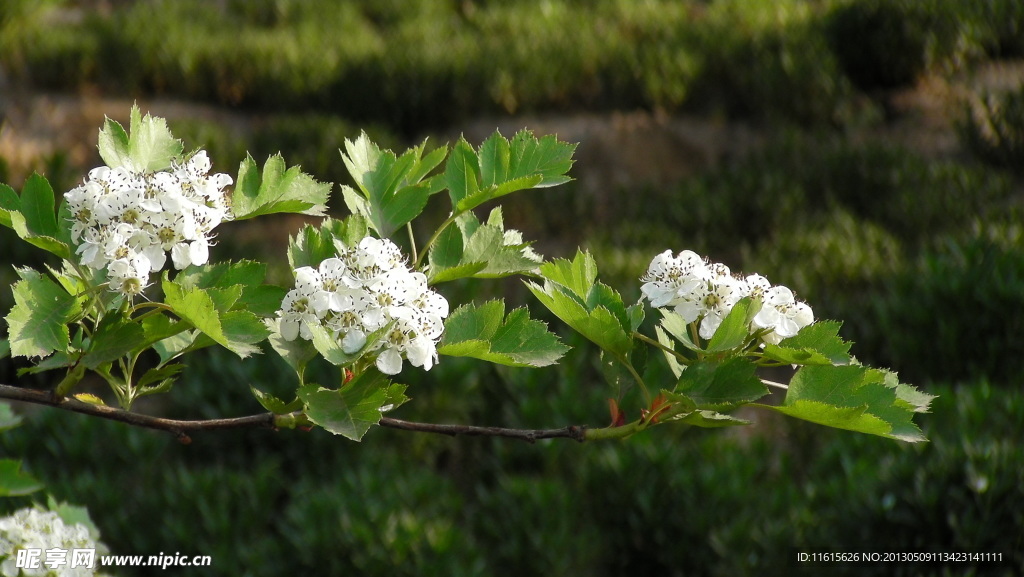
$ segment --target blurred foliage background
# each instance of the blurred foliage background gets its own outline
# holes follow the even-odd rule
[[[186,447],[168,436],[28,406],[26,425],[0,436],[0,456],[18,456],[57,498],[87,506],[116,554],[212,554],[212,574],[265,576],[285,574],[438,575],[535,574],[786,575],[808,571],[793,562],[797,551],[954,551],[1003,553],[1002,564],[838,566],[829,574],[946,575],[1024,574],[1024,392],[1024,244],[1021,215],[1024,172],[1024,5],[1016,0],[514,0],[193,0],[6,0],[0,4],[0,180],[18,187],[28,170],[42,171],[63,192],[98,162],[94,150],[26,146],[34,103],[98,102],[104,114],[125,116],[132,100],[169,117],[174,134],[208,150],[218,170],[230,172],[248,150],[258,159],[276,151],[324,181],[348,182],[336,148],[363,129],[387,147],[487,133],[497,127],[553,127],[581,142],[574,184],[509,201],[505,218],[549,256],[569,256],[578,244],[595,252],[604,279],[631,299],[639,296],[637,279],[656,252],[687,248],[794,288],[822,318],[837,318],[862,361],[893,368],[937,398],[933,413],[918,418],[931,442],[914,446],[751,413],[756,426],[730,431],[651,431],[624,443],[587,445],[439,438],[380,429],[356,445],[320,431],[250,431],[199,435]],[[447,358],[429,374],[403,373],[414,400],[395,416],[416,420],[528,427],[607,423],[606,389],[589,345],[566,333],[574,350],[553,370],[503,370]],[[180,418],[208,418],[258,413],[250,383],[285,397],[295,386],[284,364],[270,355],[245,361],[210,350],[194,359],[173,394],[138,409]],[[298,223],[282,219],[257,230],[223,227],[216,256],[272,259],[279,283],[289,283],[281,247],[265,239],[284,238]],[[13,265],[39,265],[38,253],[0,230],[0,286],[13,282]],[[513,283],[444,287],[450,301],[499,294],[525,303],[522,287]],[[0,381],[42,387],[46,379],[16,378],[17,362],[0,361]],[[73,125],[50,113],[48,120],[76,135]],[[98,120],[83,133],[92,147]],[[1,507],[14,509],[30,500],[9,499]]]

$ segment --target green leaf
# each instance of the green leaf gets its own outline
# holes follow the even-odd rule
[[[157,387],[166,386],[186,367],[184,365],[176,363],[148,370],[139,379],[136,384],[139,387],[147,387],[152,386],[155,382]]]
[[[795,336],[783,340],[777,345],[766,345],[764,351],[765,357],[769,359],[784,363],[809,365],[814,364],[826,365],[831,364],[840,365],[849,364],[851,360],[849,353],[852,343],[845,341],[837,335],[842,323],[834,321],[819,321],[805,327]]]
[[[318,229],[306,224],[296,236],[290,239],[288,250],[288,256],[290,267],[296,269],[305,266],[316,268],[324,260],[337,256],[336,242],[340,242],[344,246],[348,247],[357,245],[359,241],[367,235],[368,231],[365,219],[357,215],[353,215],[341,221],[328,218],[323,221]]]
[[[6,497],[23,496],[28,495],[43,488],[45,486],[30,475],[21,471],[21,465],[20,461],[9,459],[0,459],[0,497]]]
[[[164,119],[147,114],[143,117],[137,105],[133,105],[130,115],[130,134],[116,121],[106,118],[104,125],[99,134],[99,153],[106,165],[112,168],[123,167],[135,172],[155,172],[163,170],[171,166],[172,160],[180,156],[183,150],[181,141],[173,137]]]
[[[12,356],[44,357],[55,351],[67,352],[70,341],[69,329],[67,325],[81,310],[77,300],[51,279],[29,268],[20,268],[16,270],[22,279],[13,286],[15,305],[6,318],[9,328],[9,336]]]
[[[453,207],[458,207],[462,200],[475,194],[479,191],[480,185],[479,165],[477,156],[472,147],[464,138],[460,137],[449,156],[445,169],[444,176],[446,187],[448,188]]]
[[[28,230],[35,235],[42,236],[55,237],[58,231],[58,227],[56,219],[54,192],[46,179],[37,174],[33,174],[25,183],[21,197],[21,212],[24,216]]]
[[[219,312],[210,291],[217,289],[196,289],[186,290],[176,283],[165,280],[163,284],[166,304],[171,307],[175,314],[192,325],[214,342],[223,346],[243,358],[259,352],[259,348],[253,345],[269,336],[269,331],[255,315],[247,311]],[[202,348],[198,342],[191,345],[196,348]]]
[[[236,220],[242,220],[262,215],[285,212],[320,216],[324,216],[331,187],[331,183],[320,183],[297,167],[286,168],[283,158],[278,154],[269,157],[265,163],[261,174],[253,158],[249,156],[240,164],[236,187],[232,199],[232,211]]]
[[[99,529],[91,519],[85,507],[71,505],[64,502],[59,502],[54,499],[52,495],[48,495],[47,500],[47,506],[49,510],[56,513],[66,525],[71,525],[80,524],[87,528],[90,536],[94,541],[98,541],[100,537]]]
[[[344,163],[362,195],[349,187],[342,186],[344,199],[350,211],[365,217],[371,227],[383,237],[391,236],[395,230],[409,222],[422,212],[432,191],[431,184],[420,181],[444,158],[444,148],[440,154],[435,151],[424,158],[422,156],[426,143],[418,147],[414,147],[399,157],[389,150],[382,150],[368,138],[364,132],[354,141],[345,140],[345,150],[341,153]]]
[[[655,328],[657,340],[666,349],[660,349],[669,367],[676,379],[680,378],[686,366],[679,362],[679,359],[668,351],[675,351],[675,344],[668,334],[661,326]]]
[[[125,166],[133,169],[130,157],[129,135],[119,123],[109,118],[105,118],[105,122],[99,133],[98,146],[100,156],[107,166],[113,168]]]
[[[671,310],[659,309],[662,316],[660,323],[666,334],[671,336],[685,348],[695,352],[705,352],[692,340],[689,328],[691,326],[680,315]]]
[[[59,240],[69,235],[70,226],[61,226],[54,211],[55,194],[46,179],[34,173],[26,182],[20,197],[8,186],[0,184],[0,223],[13,229],[20,238],[33,245],[65,259],[70,258],[69,242]],[[66,217],[66,208],[62,205]]]
[[[286,403],[273,395],[261,391],[253,386],[250,386],[251,391],[259,403],[267,410],[276,414],[286,414],[302,409],[303,402],[300,398],[296,397],[292,402]]]
[[[553,364],[569,350],[542,322],[530,319],[528,310],[524,308],[515,309],[504,318],[504,301],[494,300],[477,307],[471,303],[460,307],[453,312],[445,322],[444,336],[437,350],[442,355],[457,357],[470,357],[503,365],[525,367],[539,367]]]
[[[111,362],[124,356],[135,349],[141,341],[145,340],[145,332],[142,325],[125,318],[123,313],[118,310],[106,314],[101,321],[92,337],[88,349],[81,362],[90,369],[94,369],[105,363]]]
[[[156,172],[170,167],[173,159],[179,157],[183,150],[182,142],[174,138],[163,118],[153,117],[147,114],[143,118],[138,107],[133,105],[130,117],[130,138],[128,144],[128,153],[135,170],[145,172]]]
[[[685,416],[680,417],[677,422],[705,428],[714,428],[743,425],[748,425],[752,423],[746,420],[737,418],[730,415],[708,410],[698,410]]]
[[[543,258],[530,248],[530,243],[523,243],[521,234],[517,231],[504,229],[501,210],[499,206],[492,211],[486,224],[481,224],[472,213],[468,212],[459,216],[455,226],[445,229],[431,248],[429,276],[432,284],[466,277],[487,278],[496,278],[533,271],[543,262]]]
[[[396,396],[391,389],[389,381],[378,371],[371,369],[359,375],[339,390],[326,389],[317,385],[305,385],[299,388],[298,395],[305,406],[305,413],[310,420],[333,434],[339,434],[358,442],[370,427],[378,423],[381,417],[381,408],[394,403]]]
[[[9,404],[0,402],[0,432],[10,430],[20,425],[23,419],[18,415],[14,414]]]
[[[559,142],[553,135],[536,139],[530,131],[522,130],[509,141],[496,132],[483,143],[477,153],[462,137],[454,148],[445,169],[444,178],[456,213],[466,212],[485,202],[520,190],[552,186],[571,180],[565,175],[571,167],[575,145]]]
[[[841,366],[803,366],[792,378],[783,405],[775,407],[765,407],[791,416],[828,426],[872,434],[910,442],[924,441],[924,436],[911,420],[918,407],[905,399],[910,396],[904,388],[901,398],[897,388],[883,371],[855,365]]]
[[[748,297],[742,299],[736,303],[726,316],[708,343],[706,351],[711,352],[722,352],[738,348],[747,342],[750,334],[750,323],[761,307],[761,302]]]
[[[578,252],[573,261],[558,259],[540,266],[540,271],[545,281],[543,286],[530,282],[525,284],[538,300],[569,326],[604,349],[619,357],[624,357],[631,351],[633,344],[631,322],[620,297],[614,290],[600,283],[596,283],[597,269],[592,257],[588,253]]]
[[[261,284],[265,278],[267,265],[263,263],[245,260],[233,262],[227,262],[197,266],[190,266],[175,276],[175,282],[187,290],[196,288],[217,290],[208,290],[218,310],[224,313],[232,309],[249,311],[261,317],[274,317],[288,291],[282,287]]]
[[[718,411],[732,409],[738,406],[761,398],[768,394],[767,387],[757,378],[755,365],[746,359],[734,357],[724,361],[706,360],[692,364],[683,371],[674,392],[682,394],[693,400],[698,408]]]

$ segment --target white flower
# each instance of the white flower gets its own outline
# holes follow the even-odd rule
[[[208,175],[210,164],[205,152],[200,151],[181,165],[175,164],[168,170],[154,173],[144,173],[125,166],[116,168],[100,167],[91,170],[85,182],[64,194],[72,216],[72,238],[83,265],[99,270],[127,257],[128,252],[144,256],[150,268],[143,273],[138,262],[120,263],[116,276],[121,280],[140,277],[163,269],[168,251],[175,267],[179,269],[208,262],[213,229],[230,216],[224,190],[233,180],[226,174]],[[119,284],[111,282],[111,290],[121,290],[117,286],[134,288],[134,284]]]
[[[327,329],[338,342],[344,352],[351,354],[364,350],[368,353],[376,353],[376,366],[381,372],[391,375],[401,371],[404,357],[414,366],[429,370],[437,361],[436,343],[443,332],[443,320],[449,313],[449,305],[444,297],[430,289],[423,274],[409,269],[397,246],[389,240],[366,237],[353,247],[340,247],[338,256],[326,259],[315,268],[308,266],[295,269],[295,288],[287,294],[279,312],[281,332],[285,339],[312,338],[308,326],[318,324]],[[369,335],[386,326],[391,327],[368,348]]]
[[[98,556],[107,554],[107,548],[92,536],[88,528],[81,523],[67,524],[57,513],[33,508],[23,508],[6,517],[0,518],[0,571],[1,576],[43,576],[56,575],[60,577],[95,576],[95,567],[99,565]],[[97,552],[92,568],[81,565],[72,568],[70,562],[52,569],[46,566],[45,550],[62,549],[70,554],[73,549],[92,549]],[[41,551],[37,568],[17,568],[17,550],[34,549]]]
[[[654,257],[642,279],[645,283],[640,287],[644,297],[656,308],[671,308],[687,323],[699,322],[699,336],[705,339],[711,339],[726,316],[741,299],[748,297],[761,301],[761,308],[751,323],[750,331],[769,329],[761,336],[764,342],[773,344],[796,334],[802,328],[813,322],[813,314],[808,304],[796,301],[791,290],[783,286],[772,286],[766,277],[755,274],[743,278],[733,275],[726,265],[719,263],[709,263],[691,251],[684,251],[673,257],[671,251],[666,251]]]

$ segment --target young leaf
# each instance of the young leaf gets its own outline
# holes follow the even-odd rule
[[[282,157],[278,154],[269,157],[265,163],[261,174],[254,159],[249,155],[240,164],[236,187],[232,199],[232,212],[236,220],[242,220],[262,215],[285,212],[321,216],[325,214],[327,202],[331,187],[331,183],[320,183],[297,167],[287,168]]]
[[[445,182],[449,190],[455,213],[465,212],[489,200],[525,189],[553,186],[571,180],[565,175],[571,166],[575,145],[559,142],[553,135],[536,139],[530,131],[522,130],[509,141],[496,132],[483,143],[477,153],[462,137],[455,146],[445,171]]]
[[[748,425],[752,423],[746,420],[737,418],[729,415],[709,410],[698,410],[677,419],[677,422],[704,428],[714,428],[743,425]]]
[[[431,183],[421,181],[444,157],[444,148],[440,154],[436,150],[426,157],[422,156],[426,143],[418,147],[414,147],[399,157],[389,150],[382,150],[368,138],[364,132],[354,141],[345,140],[345,150],[341,154],[346,167],[357,185],[359,192],[347,186],[342,187],[343,196],[350,211],[365,217],[371,227],[383,237],[387,237],[420,214],[433,190]]]
[[[114,168],[125,166],[133,168],[130,158],[129,135],[119,123],[109,118],[105,118],[104,126],[99,130],[98,147],[100,156],[108,167]]]
[[[156,172],[170,167],[173,160],[181,155],[183,148],[181,141],[173,137],[164,119],[147,114],[143,117],[137,105],[133,105],[130,115],[130,134],[117,122],[107,118],[99,134],[99,152],[106,165],[112,168],[124,167],[134,172]]]
[[[143,172],[156,172],[170,167],[173,159],[181,155],[183,148],[182,142],[173,137],[164,119],[147,115],[143,117],[138,107],[133,105],[130,116],[130,135],[128,153],[135,170]]]
[[[145,336],[143,327],[138,323],[125,318],[120,310],[107,313],[99,324],[91,339],[88,349],[81,362],[90,369],[94,369],[105,363],[111,362],[126,355],[137,347],[138,343],[144,340]]]
[[[314,384],[301,386],[298,391],[298,396],[305,406],[305,413],[310,420],[333,434],[339,434],[358,442],[369,429],[380,421],[382,407],[393,405],[397,396],[392,392],[388,379],[378,371],[371,369],[359,375],[339,390],[327,389]]]
[[[457,357],[470,357],[503,365],[525,367],[539,367],[553,364],[569,350],[542,322],[530,319],[526,308],[513,309],[504,320],[504,301],[492,300],[478,307],[470,303],[455,310],[446,321],[444,336],[437,350],[442,355]]]
[[[9,187],[0,184],[0,223],[13,229],[20,238],[33,245],[65,259],[70,258],[69,240],[70,226],[60,226],[68,221],[59,222],[54,211],[54,193],[46,179],[34,173],[26,182],[20,197]]]
[[[543,262],[543,258],[531,249],[529,243],[524,243],[520,231],[504,229],[501,210],[499,206],[492,211],[486,224],[481,224],[471,212],[460,215],[456,221],[456,226],[445,229],[431,248],[429,276],[431,284],[467,277],[484,278],[496,278],[533,271]]]
[[[192,325],[215,343],[219,344],[245,358],[260,351],[254,344],[266,338],[270,333],[260,320],[253,314],[247,311],[220,312],[209,291],[217,289],[193,289],[188,291],[175,282],[164,280],[163,285],[166,304],[170,306],[175,314]],[[191,347],[200,348],[208,344],[197,340]]]
[[[783,340],[777,345],[766,345],[764,350],[765,358],[785,363],[806,365],[815,364],[829,364],[840,365],[849,364],[851,360],[849,353],[852,344],[837,336],[842,323],[834,321],[819,321],[803,328],[797,335]]]
[[[723,320],[708,343],[707,352],[724,352],[741,346],[747,341],[750,331],[750,323],[761,307],[761,302],[748,297],[742,299],[736,303]]]
[[[354,246],[367,235],[367,227],[365,219],[357,215],[352,215],[341,221],[328,218],[323,221],[318,229],[306,224],[298,234],[290,239],[288,250],[289,265],[293,269],[308,266],[315,268],[324,260],[337,255],[336,241],[346,246]]]
[[[633,343],[630,319],[626,312],[620,296],[611,288],[596,282],[597,270],[592,257],[588,253],[578,252],[573,262],[561,259],[541,265],[540,271],[544,279],[544,286],[531,282],[525,284],[538,300],[569,326],[604,349],[619,357],[624,357],[631,351]]]
[[[9,328],[9,337],[12,356],[45,357],[55,351],[66,352],[71,341],[67,323],[80,313],[81,309],[77,300],[51,279],[29,268],[16,269],[21,279],[13,287],[15,305],[6,318]]]
[[[264,392],[250,385],[251,391],[259,403],[267,410],[276,414],[287,414],[298,410],[302,408],[302,400],[297,397],[292,402],[286,403],[273,395]]]
[[[20,461],[9,459],[0,459],[0,497],[11,497],[28,495],[43,488],[45,486],[30,475],[22,471]]]
[[[674,392],[685,395],[696,403],[697,408],[715,410],[730,410],[740,405],[757,400],[768,394],[767,387],[756,377],[754,364],[743,358],[732,358],[725,361],[708,360],[692,364],[683,371]]]
[[[790,383],[785,400],[781,406],[766,407],[794,417],[833,427],[867,433],[915,443],[926,439],[911,419],[916,409],[897,394],[897,387],[886,384],[885,372],[856,365],[842,366],[806,366],[797,371]]]

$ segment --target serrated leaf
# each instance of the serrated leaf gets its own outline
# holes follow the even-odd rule
[[[142,325],[125,318],[120,310],[107,313],[97,327],[92,337],[86,354],[82,357],[81,362],[90,369],[94,369],[103,364],[119,359],[135,349],[141,341],[145,340],[145,332]]]
[[[581,334],[618,357],[624,357],[632,350],[633,341],[630,321],[620,296],[611,288],[596,282],[597,267],[589,253],[578,252],[573,261],[559,259],[543,264],[539,270],[544,279],[543,286],[531,282],[525,283],[535,297],[564,322]]]
[[[690,325],[678,314],[670,310],[658,309],[662,316],[660,323],[666,334],[671,336],[685,348],[695,352],[704,353],[703,349],[693,342],[689,329]]]
[[[9,328],[9,336],[12,356],[45,357],[55,351],[66,352],[70,342],[69,330],[67,325],[81,310],[77,300],[51,279],[29,268],[21,268],[16,270],[22,279],[13,286],[15,305],[6,318]]]
[[[175,363],[151,369],[142,375],[137,382],[137,386],[144,387],[170,380],[176,377],[185,367],[183,364]]]
[[[715,428],[731,426],[748,425],[752,422],[746,420],[737,418],[730,415],[708,410],[698,410],[679,418],[675,421],[685,424],[705,428]]]
[[[732,358],[724,361],[708,360],[695,363],[687,367],[682,373],[674,391],[693,400],[698,408],[718,411],[732,409],[740,405],[757,400],[768,394],[767,387],[756,377],[756,366],[745,358]]]
[[[479,164],[476,153],[468,142],[461,137],[450,153],[445,169],[444,175],[446,187],[448,188],[453,207],[458,207],[462,200],[477,193],[480,187]]]
[[[547,326],[542,322],[530,319],[526,308],[515,309],[504,318],[504,302],[495,299],[478,307],[470,303],[457,308],[446,321],[444,336],[438,348],[438,355],[471,357],[503,365],[525,367],[539,367],[553,364],[570,349],[560,342],[557,336],[547,330]]]
[[[572,155],[576,145],[560,142],[553,136],[546,136],[538,140],[529,130],[517,133],[510,142],[495,131],[476,152],[462,137],[454,147],[445,171],[445,182],[449,190],[455,213],[466,212],[485,202],[520,190],[558,185],[568,181],[567,173],[572,164]]]
[[[107,117],[99,132],[98,147],[101,158],[108,167],[115,168],[125,166],[129,168],[133,168],[130,157],[129,135],[118,122]]]
[[[352,188],[342,187],[346,204],[352,212],[364,216],[372,228],[383,237],[387,237],[421,213],[432,191],[430,184],[419,181],[441,161],[435,153],[425,159],[421,158],[425,144],[411,149],[399,157],[389,150],[382,150],[369,140],[364,132],[354,141],[346,140],[342,158],[363,197],[358,196]]]
[[[226,346],[228,341],[224,335],[214,301],[205,290],[194,288],[187,290],[175,282],[163,281],[163,287],[165,298],[165,303],[170,306],[174,314],[191,324],[195,328],[207,335],[216,342]]]
[[[95,395],[88,393],[78,393],[72,396],[75,400],[92,405],[97,406],[106,406],[106,403],[99,397]]]
[[[777,345],[766,345],[764,351],[767,358],[781,362],[796,364],[833,364],[838,365],[849,364],[851,359],[849,353],[852,343],[845,341],[837,335],[842,323],[834,321],[819,321],[805,327],[795,336],[783,340]]]
[[[0,497],[11,497],[28,495],[43,488],[44,485],[27,473],[21,471],[21,462],[13,459],[0,459]]]
[[[130,132],[128,144],[128,154],[135,171],[156,172],[170,167],[173,159],[179,157],[183,150],[182,142],[174,138],[169,129],[165,119],[151,116],[147,114],[143,117],[138,107],[133,105],[130,117]]]
[[[468,277],[485,278],[496,278],[533,271],[543,262],[543,258],[532,250],[529,243],[523,243],[519,231],[504,229],[501,210],[499,206],[492,211],[486,224],[481,224],[472,213],[467,212],[456,219],[456,226],[445,229],[431,248],[429,277],[432,284]]]
[[[315,268],[324,260],[336,256],[336,241],[345,246],[354,246],[367,235],[367,228],[365,219],[357,215],[353,215],[341,221],[328,218],[323,221],[318,229],[306,224],[296,236],[291,238],[289,242],[288,253],[289,262],[292,269],[308,266]]]
[[[286,168],[283,158],[278,154],[269,157],[265,163],[261,173],[252,157],[248,156],[240,164],[236,187],[232,196],[232,211],[236,220],[241,220],[272,213],[297,213],[318,216],[324,216],[331,187],[331,183],[320,183],[297,167]]]
[[[276,414],[287,414],[298,410],[302,408],[303,400],[297,397],[292,401],[287,403],[278,398],[273,395],[264,392],[250,385],[251,391],[259,403],[267,410]]]
[[[786,397],[781,406],[767,407],[790,416],[837,428],[862,432],[910,442],[924,441],[924,437],[912,420],[915,408],[898,396],[896,387],[886,384],[886,374],[882,371],[854,365],[840,366],[806,366],[799,369],[790,382]]]
[[[655,330],[658,342],[664,347],[661,351],[668,365],[674,376],[678,379],[682,374],[686,367],[669,351],[675,351],[675,346],[674,341],[670,338],[668,334],[662,327],[658,326]]]
[[[761,302],[748,297],[740,300],[736,303],[723,320],[708,343],[706,350],[713,353],[727,351],[742,346],[748,339],[750,331],[750,323],[761,307]]]
[[[267,265],[260,262],[245,260],[230,262],[211,263],[200,266],[192,265],[181,271],[175,277],[174,282],[186,289],[228,288],[236,285],[251,286],[259,285],[265,278]]]
[[[380,422],[382,407],[393,403],[395,395],[390,392],[390,384],[387,378],[376,370],[371,369],[357,376],[339,390],[326,389],[317,385],[306,385],[299,388],[298,395],[305,406],[305,413],[311,421],[332,433],[341,435],[358,442],[371,426]]]
[[[33,174],[26,181],[21,194],[21,212],[24,216],[29,231],[38,236],[56,237],[58,230],[55,208],[55,199],[53,190],[47,180],[38,174]]]

